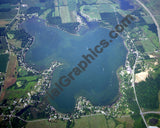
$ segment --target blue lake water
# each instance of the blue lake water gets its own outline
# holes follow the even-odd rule
[[[81,36],[72,35],[66,32],[60,30],[56,28],[47,26],[42,22],[38,22],[37,18],[32,18],[24,23],[22,25],[25,30],[32,35],[35,36],[35,40],[30,50],[27,52],[25,60],[28,64],[35,64],[37,69],[44,69],[49,66],[52,61],[58,61],[64,64],[57,68],[54,72],[52,80],[52,85],[50,89],[54,88],[54,83],[58,81],[58,79],[63,75],[67,75],[82,59],[83,61],[82,55],[86,55],[89,54],[88,48],[94,49],[95,46],[99,44],[102,39],[110,40],[109,35],[108,37],[109,30],[95,25],[93,29],[89,29],[80,35]],[[54,100],[48,97],[52,105],[58,110],[62,112],[72,112],[75,104],[75,98],[79,96],[84,96],[88,99],[95,105],[104,105],[111,104],[118,95],[119,84],[116,74],[116,70],[122,65],[124,65],[127,51],[123,44],[123,40],[121,38],[117,38],[106,48],[104,49],[103,53],[98,54],[98,57],[89,64],[85,71],[80,74],[79,76],[75,76],[75,80],[67,87],[63,87],[64,91]]]

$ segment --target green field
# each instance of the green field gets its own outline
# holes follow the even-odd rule
[[[30,81],[34,81],[38,79],[40,77],[35,75],[33,76],[21,77],[20,76],[17,80],[21,81],[19,80],[23,81],[22,80]]]
[[[75,124],[74,128],[107,128],[106,120],[104,115],[99,115],[95,116],[83,117],[79,119],[77,119],[75,120]]]
[[[41,17],[39,18],[46,19],[47,15],[51,12],[51,9],[49,9],[45,11],[39,16]]]
[[[144,26],[143,25],[142,30],[145,36],[146,37],[148,38],[143,39],[141,42],[146,52],[152,52],[159,48],[158,38],[155,33],[151,32],[153,31],[148,30],[148,26]]]
[[[33,90],[35,85],[36,85],[37,82],[33,81],[34,82],[28,82],[27,85],[26,83],[24,88],[16,89],[14,88],[18,86],[19,85],[14,85],[12,88],[7,91],[6,97],[9,99],[20,98],[28,96],[27,93],[32,91]]]
[[[43,121],[31,122],[26,125],[26,128],[66,128],[66,121],[61,121],[59,120],[55,122],[48,122],[48,120],[45,120]]]
[[[62,23],[67,23],[71,22],[70,14],[69,11],[68,6],[61,6],[60,9],[60,14],[62,21]]]
[[[39,76],[34,75],[34,76],[19,77],[17,78],[17,82],[11,87],[8,89],[7,94],[6,96],[10,99],[16,98],[20,98],[28,96],[28,94],[26,93],[33,91],[34,91],[34,87],[36,84],[39,77]],[[26,73],[23,69],[19,68],[18,71],[19,71],[24,75],[26,75]]]

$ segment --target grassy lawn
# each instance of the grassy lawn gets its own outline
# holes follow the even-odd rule
[[[112,119],[111,119],[107,120],[107,122],[108,128],[115,128],[116,126],[116,124],[114,120]]]
[[[46,121],[31,122],[26,125],[26,128],[66,128],[66,121],[62,121],[58,120],[55,124],[55,122],[48,122],[48,120],[44,120]]]
[[[83,117],[79,119],[77,119],[75,120],[75,124],[74,128],[107,128],[106,120],[104,115],[99,115],[95,116]]]

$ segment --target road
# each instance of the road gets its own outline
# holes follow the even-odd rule
[[[89,115],[85,115],[80,117],[87,117],[94,116],[103,115],[105,114],[93,114]]]
[[[160,114],[160,111],[146,111],[148,112],[144,112],[141,114]]]
[[[158,23],[154,16],[150,11],[140,0],[136,0],[149,14],[153,20],[157,28],[158,35],[159,41],[160,44],[160,28]]]

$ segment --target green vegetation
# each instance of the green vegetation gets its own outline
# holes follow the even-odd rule
[[[7,54],[0,54],[0,72],[4,72],[5,74],[6,71],[7,63],[9,59],[9,55]]]
[[[146,128],[145,124],[144,124],[143,120],[140,115],[135,117],[134,118],[135,122],[134,123],[134,128]]]
[[[14,128],[18,128],[25,127],[23,126],[27,124],[27,123],[17,118],[13,118],[11,119],[12,127]]]
[[[68,2],[69,11],[77,10],[76,9],[76,4],[77,4],[76,0],[67,0]]]
[[[8,8],[7,9],[3,8],[0,9],[0,19],[5,19],[10,20],[8,19],[13,19],[17,13],[17,12],[16,8],[15,10],[16,6],[15,7],[14,9],[13,6],[8,6]],[[1,8],[3,5],[0,5]]]
[[[4,36],[1,36],[0,39],[0,53],[4,53],[8,48],[6,40]]]
[[[21,47],[25,47],[25,46],[28,42],[30,37],[31,39],[31,36],[27,33],[26,33],[24,29],[22,29],[13,31],[12,30],[7,33],[8,38],[10,39],[14,39],[22,41]]]
[[[61,6],[59,9],[61,20],[62,18],[62,23],[70,23],[71,21],[70,13],[68,7],[69,6]]]
[[[148,124],[151,126],[156,126],[160,127],[160,115],[154,114],[147,114],[146,116],[145,114],[145,119],[146,119]]]
[[[24,83],[26,84],[22,86],[17,89],[17,86],[19,85],[16,84],[11,87],[10,88],[7,92],[7,95],[6,95],[8,99],[12,99],[17,98],[27,97],[29,95],[26,93],[33,91],[34,87],[35,86],[37,82],[35,81],[30,82]]]
[[[149,30],[149,27],[145,25],[145,26],[142,27],[142,30],[147,38],[147,39],[141,41],[142,44],[146,52],[151,52],[156,50],[160,47],[159,46],[158,38],[155,32],[154,34],[153,32]]]
[[[105,21],[114,26],[118,24],[116,20],[115,14],[113,11],[112,13],[108,12],[103,12],[105,13],[100,13],[101,18],[104,22]],[[118,12],[117,15],[118,19],[122,19],[122,17]]]
[[[36,75],[32,76],[24,76],[27,75],[26,71],[24,71],[24,69],[19,68],[18,71],[21,72],[19,73],[23,75],[23,77],[19,77],[17,78],[17,82],[13,85],[10,87],[9,87],[7,92],[8,96],[7,96],[9,99],[18,98],[26,97],[28,95],[27,93],[31,91],[34,91],[34,87],[36,84],[38,80],[39,76]]]
[[[132,68],[135,63],[136,55],[137,54],[131,54],[131,52],[128,56],[128,60],[130,64],[131,68]]]
[[[0,36],[5,36],[5,27],[0,27]]]
[[[17,81],[16,84],[18,88],[22,86],[22,82],[21,81]]]
[[[101,17],[99,11],[98,12],[99,7],[96,5],[91,5],[93,6],[87,5],[83,5],[85,6],[81,6],[81,12],[88,15],[90,18],[98,20],[101,20]]]
[[[28,72],[24,69],[20,67],[18,69],[18,77],[23,77],[28,75]]]
[[[40,12],[40,7],[29,7],[31,8],[27,9],[27,13],[26,11],[27,14],[38,13]]]
[[[75,124],[74,128],[107,128],[106,120],[104,116],[105,115],[98,115],[96,116],[83,117],[79,119],[77,119],[75,120]]]
[[[48,120],[44,120],[46,121],[31,122],[27,123],[26,128],[32,128],[30,127],[37,128],[52,128],[50,127],[57,128],[65,128],[66,126],[66,121],[61,121],[59,120],[55,122],[48,122]]]
[[[66,126],[66,128],[73,128],[75,124],[74,120],[72,121],[68,120]]]
[[[47,15],[51,12],[51,9],[49,9],[45,11],[39,16],[41,17],[39,18],[46,19]]]
[[[59,25],[62,29],[68,32],[72,33],[76,33],[76,28],[78,27],[79,23],[77,22],[73,23],[67,23]]]
[[[22,80],[30,81],[34,81],[38,80],[39,76],[34,75],[34,76],[21,77],[20,77],[16,80],[24,81]]]
[[[114,120],[112,119],[111,119],[107,120],[107,122],[108,128],[115,128],[116,126],[116,124]]]
[[[121,125],[122,128],[133,128],[134,126],[134,120],[129,116],[123,116],[125,117],[116,118],[116,120],[120,123],[122,123],[117,126],[118,127],[119,126],[120,127]],[[123,127],[122,126],[123,124]]]

